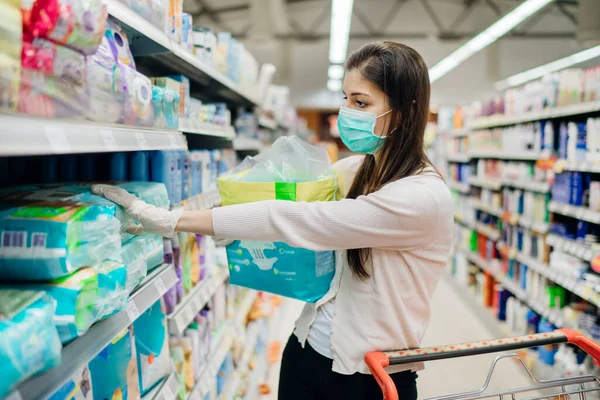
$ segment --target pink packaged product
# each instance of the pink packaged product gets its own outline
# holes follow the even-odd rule
[[[67,46],[87,55],[93,54],[99,45],[104,33],[108,14],[104,2],[96,0],[23,0],[21,5],[23,16],[23,30],[28,32],[34,37],[46,38],[58,44]]]
[[[74,84],[79,85],[83,84],[86,76],[86,65],[84,55],[76,51],[64,46],[58,45],[48,40],[41,38],[33,38],[24,32],[24,40],[22,44],[22,67],[28,69],[39,71],[46,75],[62,78]]]

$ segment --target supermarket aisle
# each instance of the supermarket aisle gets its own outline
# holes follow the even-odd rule
[[[452,278],[444,276],[433,300],[433,310],[432,319],[424,340],[423,346],[430,346],[447,343],[458,343],[488,339],[497,336],[475,316],[447,280]],[[427,363],[425,370],[419,373],[419,399],[428,398],[432,396],[477,389],[482,385],[486,377],[490,366],[495,356],[491,355],[481,356]],[[509,360],[505,360],[498,367],[490,386],[490,390],[497,390],[506,389],[509,381],[512,387],[526,386],[530,384],[526,375],[515,363]],[[282,321],[277,335],[283,346],[292,329],[295,319],[301,310],[302,304],[291,300],[287,300],[284,321]],[[265,396],[262,400],[275,400],[278,378],[278,365],[271,370],[269,383],[274,392],[269,396]]]
[[[423,342],[423,347],[452,343],[461,343],[489,339],[498,336],[476,317],[451,285],[449,276],[444,275],[434,297],[432,307],[432,318]],[[425,370],[419,373],[419,399],[445,394],[474,390],[479,388],[483,385],[495,355],[484,355],[474,357],[445,360],[427,363]],[[499,390],[527,386],[531,383],[523,370],[513,360],[504,360],[498,365],[490,385],[490,390]]]

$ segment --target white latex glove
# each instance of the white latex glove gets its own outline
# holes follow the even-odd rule
[[[127,232],[138,235],[143,234],[157,234],[167,238],[172,237],[175,233],[175,229],[183,213],[183,208],[179,208],[171,211],[148,204],[125,190],[111,185],[98,184],[92,186],[92,191],[96,194],[102,195],[111,201],[119,205],[135,220],[140,224],[127,227]]]
[[[216,245],[220,247],[225,247],[235,241],[231,239],[227,239],[221,238],[213,237],[213,239]]]

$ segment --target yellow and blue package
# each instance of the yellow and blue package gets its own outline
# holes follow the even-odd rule
[[[150,390],[162,379],[170,373],[169,347],[166,320],[166,311],[162,301],[159,300],[143,313],[133,323],[138,369],[139,385],[142,396]]]
[[[124,330],[112,340],[110,344],[91,360],[88,365],[90,371],[93,384],[93,399],[136,400],[140,399],[139,383],[138,382],[136,357],[133,356],[134,348],[132,326]]]
[[[76,372],[72,374],[65,384],[46,400],[93,400],[93,396],[91,376],[87,365],[83,365],[82,367],[78,368]]]
[[[61,351],[62,347],[53,320],[55,304],[53,300],[42,292],[34,291],[8,290],[0,290],[0,377],[0,398],[6,396],[18,383],[31,376],[59,365],[61,361]]]
[[[45,280],[63,277],[82,267],[93,265],[118,253],[121,246],[119,232],[121,223],[114,217],[114,208],[106,205],[83,203],[72,201],[30,201],[14,205],[3,200],[0,206],[0,278],[18,280]]]
[[[337,189],[336,179],[331,162],[325,150],[312,146],[298,138],[293,136],[279,138],[270,149],[254,158],[247,158],[229,174],[217,180],[223,206],[264,200],[313,201],[330,201],[335,200]],[[226,247],[227,256],[230,273],[230,283],[297,299],[308,302],[316,302],[328,291],[335,272],[335,260],[333,251],[315,251],[293,247],[281,242],[235,241]]]
[[[92,267],[98,275],[98,293],[96,301],[94,305],[94,321],[104,319],[123,309],[126,305],[129,294],[127,283],[128,273],[127,266],[121,262],[106,260]]]
[[[56,307],[53,321],[59,334],[60,339],[63,344],[69,342],[85,333],[96,320],[95,305],[98,299],[98,275],[93,268],[82,268],[69,276],[48,282],[40,282],[15,285],[11,286],[17,290],[36,290],[44,292],[55,301]]]

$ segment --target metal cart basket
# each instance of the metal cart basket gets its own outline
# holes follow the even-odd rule
[[[453,345],[447,345],[422,349],[374,352],[365,354],[365,361],[382,390],[385,400],[400,400],[394,382],[385,370],[387,366],[403,364],[438,360],[523,349],[531,347],[567,343],[577,346],[593,357],[596,361],[600,361],[600,345],[576,331],[568,329],[562,329],[553,332],[516,337]],[[586,399],[593,391],[596,396],[600,391],[600,380],[592,375],[584,375],[548,380],[536,379],[522,358],[515,353],[497,356],[490,368],[486,381],[480,389],[468,392],[436,397],[428,400],[463,400],[488,399],[492,398],[510,400],[522,399],[537,400],[547,399],[549,400]],[[491,392],[487,390],[496,365],[500,360],[506,358],[516,358],[527,372],[533,383],[531,386],[497,392]],[[548,393],[540,396],[539,392]]]

